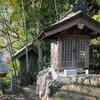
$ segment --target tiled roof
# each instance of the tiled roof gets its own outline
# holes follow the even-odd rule
[[[14,54],[13,59],[14,60],[18,59],[19,58],[25,54],[26,52],[26,46],[24,46],[24,47],[20,49],[17,53]],[[28,53],[31,49],[32,50],[37,54],[38,54],[38,49],[31,43],[32,44],[28,44]]]

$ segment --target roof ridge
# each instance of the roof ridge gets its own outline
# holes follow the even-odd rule
[[[72,4],[70,10],[61,18],[60,19],[60,20],[72,13],[75,13],[79,11],[86,13],[88,16],[89,14],[87,13],[89,13],[86,3],[84,0],[76,0],[76,2]]]

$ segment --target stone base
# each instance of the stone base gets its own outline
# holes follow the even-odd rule
[[[57,78],[53,78],[55,74],[53,76],[54,70],[52,69],[53,70],[47,69],[46,69],[42,71],[38,74],[37,79],[37,86],[36,93],[39,97],[42,100],[49,100],[49,97],[52,100],[82,100],[80,99],[85,100],[99,100],[100,98],[100,75],[92,75],[88,74],[90,75],[83,74],[85,75],[80,74],[80,75],[63,76],[57,75]]]

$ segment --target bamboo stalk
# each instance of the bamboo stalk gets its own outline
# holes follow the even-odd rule
[[[24,30],[25,36],[25,40],[26,44],[25,42],[26,46],[26,66],[28,79],[28,85],[29,83],[29,65],[28,52],[28,38],[26,37],[28,37],[26,25],[26,21],[25,12],[23,0],[21,0],[22,6],[23,15],[24,21]]]
[[[10,37],[10,33],[9,35],[8,32],[9,34],[8,29],[6,26],[5,18],[4,13],[2,7],[1,8],[2,14],[1,18],[2,16],[2,24],[5,30],[7,41],[8,48],[10,53],[12,65],[14,70],[15,75],[16,77],[16,69],[14,65],[14,63],[12,59],[13,52],[12,49]]]

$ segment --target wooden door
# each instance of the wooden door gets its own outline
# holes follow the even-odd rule
[[[63,63],[65,67],[75,68],[78,67],[85,67],[86,63],[86,59],[88,58],[85,58],[89,56],[86,56],[86,55],[88,51],[87,47],[87,45],[88,47],[87,42],[88,44],[87,39],[79,38],[68,38],[63,40],[62,41],[62,63]]]

